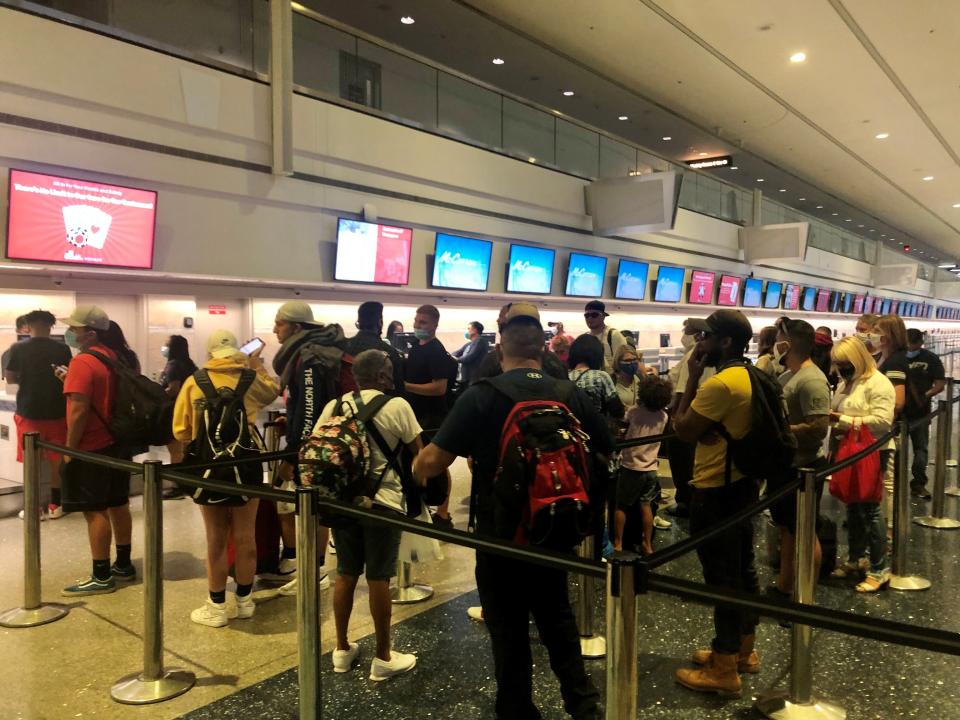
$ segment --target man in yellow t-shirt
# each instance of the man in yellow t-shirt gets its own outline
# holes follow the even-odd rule
[[[689,375],[674,420],[675,431],[682,441],[697,443],[692,484],[693,490],[690,507],[690,532],[694,535],[726,519],[758,498],[758,481],[744,477],[731,462],[727,478],[727,443],[718,431],[718,425],[733,439],[743,438],[752,428],[752,390],[743,355],[753,335],[751,324],[740,311],[724,309],[715,312],[707,318],[688,321],[688,326],[694,330],[697,344],[688,362]],[[694,652],[693,662],[704,667],[697,669],[679,669],[676,674],[678,682],[691,689],[716,693],[726,697],[739,697],[741,690],[739,672],[758,672],[759,661],[753,647],[758,616],[738,609],[716,606],[714,613],[715,634],[711,649]],[[754,559],[752,523],[748,520],[698,547],[698,552],[706,584],[720,588],[760,594]],[[716,368],[716,375],[699,384],[706,367]]]

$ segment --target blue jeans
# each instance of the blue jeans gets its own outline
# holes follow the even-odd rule
[[[855,565],[869,550],[870,572],[874,574],[879,574],[888,568],[886,527],[879,503],[855,503],[847,506],[849,562]]]

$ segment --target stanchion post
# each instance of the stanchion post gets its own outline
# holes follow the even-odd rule
[[[393,604],[412,604],[425,601],[432,597],[435,592],[430,585],[415,584],[412,579],[412,562],[400,560],[397,566],[397,586],[391,589],[391,600]]]
[[[944,518],[946,467],[946,459],[948,440],[945,414],[953,411],[952,407],[944,400],[939,400],[938,405],[938,421],[936,437],[936,456],[934,470],[934,483],[931,512],[930,516],[917,517],[913,521],[921,526],[939,529],[960,529],[960,522],[951,518]]]
[[[636,563],[639,559],[636,554],[617,551],[609,558],[607,568],[606,595],[606,621],[607,643],[606,668],[606,705],[605,720],[636,720],[638,709],[638,652]]]
[[[909,575],[907,571],[907,552],[910,524],[910,492],[909,488],[910,466],[910,438],[908,421],[902,420],[899,427],[899,450],[897,456],[898,470],[895,474],[893,525],[893,544],[891,588],[903,591],[925,590],[931,586],[931,582],[923,577]]]
[[[592,576],[584,575],[579,579],[577,603],[576,607],[582,657],[588,658],[603,658],[606,654],[606,640],[603,636],[595,634],[595,581]],[[583,559],[594,560],[594,537],[590,535],[584,539],[579,548],[579,554]]]
[[[67,607],[55,604],[43,604],[41,600],[40,511],[40,451],[37,445],[39,434],[35,432],[23,434],[23,498],[24,510],[23,527],[24,549],[24,604],[0,614],[0,626],[12,628],[32,627],[53,622],[67,615],[69,611]]]
[[[140,705],[161,702],[185,693],[192,688],[196,680],[194,673],[179,668],[163,669],[163,521],[161,488],[162,484],[161,463],[157,461],[143,462],[144,559],[143,568],[144,610],[144,650],[143,671],[120,679],[111,689],[112,699],[123,704]]]
[[[791,677],[789,690],[773,690],[758,694],[754,707],[767,717],[776,720],[843,720],[847,716],[844,708],[813,696],[812,627],[795,622],[792,628],[791,661]],[[817,505],[816,474],[812,469],[801,470],[803,477],[803,483],[797,495],[795,558],[795,571],[793,601],[797,603],[813,605],[816,579],[815,550]]]
[[[320,662],[321,658],[320,631],[320,596],[318,582],[318,545],[317,541],[318,523],[317,495],[315,488],[300,486],[297,490],[297,525],[298,571],[297,611],[299,710],[299,718],[304,719],[320,718],[321,701]]]
[[[945,424],[947,429],[947,440],[946,459],[945,466],[948,468],[956,468],[958,464],[956,457],[953,429],[954,424],[953,419],[954,412],[953,401],[955,390],[955,380],[952,373],[946,378],[945,387],[945,398],[947,405],[947,411],[944,417]]]

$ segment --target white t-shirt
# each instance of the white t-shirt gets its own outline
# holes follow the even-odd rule
[[[677,376],[677,380],[674,387],[674,392],[682,394],[685,390],[689,375],[688,361],[694,350],[694,348],[685,353],[681,361],[676,367],[679,368]],[[708,379],[716,374],[716,368],[710,367],[705,367],[698,383],[698,387],[702,385]]]
[[[603,347],[604,357],[604,369],[608,372],[613,371],[613,359],[620,348],[628,343],[619,330],[605,326],[599,331],[591,331],[591,334],[598,339]]]
[[[393,397],[383,406],[373,419],[373,423],[389,447],[393,448],[399,443],[409,444],[419,437],[422,430],[409,403],[403,398]],[[403,512],[405,508],[401,480],[392,469],[386,472],[374,500],[378,504]],[[368,442],[371,454],[371,466],[370,470],[372,477],[379,478],[387,465],[385,456],[372,436],[368,435]],[[337,400],[331,400],[325,407],[317,422],[321,423],[329,420],[333,415]],[[360,391],[361,399],[365,404],[382,393],[377,390],[368,389]],[[343,396],[344,404],[351,407],[356,411],[357,407],[351,393]]]

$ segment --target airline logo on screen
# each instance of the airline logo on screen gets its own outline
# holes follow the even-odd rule
[[[589,296],[598,295],[602,292],[602,279],[599,274],[583,266],[575,266],[569,270],[568,285],[568,294]]]
[[[10,258],[145,268],[151,267],[156,194],[149,191],[13,170],[11,174],[10,201],[10,228],[7,253]]]
[[[544,267],[526,260],[516,260],[510,269],[510,278],[511,290],[525,292],[534,292],[541,293],[550,291],[550,280]]]

